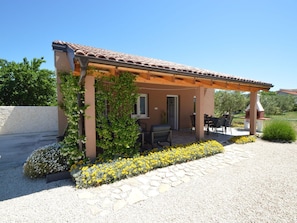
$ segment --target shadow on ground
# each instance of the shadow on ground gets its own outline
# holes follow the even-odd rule
[[[18,167],[16,168],[11,168],[7,170],[0,171],[0,201],[17,198],[23,196],[29,195],[35,193],[46,190],[50,190],[58,187],[69,186],[75,186],[72,180],[68,179],[69,180],[65,180],[55,181],[47,184],[45,178],[39,179],[30,179],[24,176],[23,173],[22,167]]]
[[[23,175],[23,165],[29,155],[35,150],[42,146],[50,144],[56,142],[57,132],[44,132],[42,133],[19,134],[7,135],[1,135],[0,138],[0,184],[0,201],[16,198],[22,196],[24,196],[42,191],[64,186],[73,185],[74,187],[74,183],[70,180],[64,180],[47,183],[45,178],[39,179],[29,179]]]

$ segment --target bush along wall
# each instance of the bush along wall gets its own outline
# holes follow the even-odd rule
[[[68,124],[66,134],[63,141],[61,143],[62,147],[61,150],[61,154],[66,157],[68,165],[70,166],[79,161],[86,159],[85,152],[85,138],[82,128],[80,132],[79,129],[79,123],[83,122],[86,107],[88,107],[84,105],[84,89],[79,83],[79,77],[75,76],[72,73],[64,72],[59,74],[60,82],[61,80],[60,87],[63,98],[63,102],[59,106],[63,109],[65,114],[67,118]],[[80,127],[83,128],[82,123]]]
[[[215,140],[208,141],[186,145],[172,147],[168,147],[161,151],[156,152],[152,152],[146,155],[139,155],[132,158],[120,158],[104,163],[85,165],[81,162],[76,164],[71,167],[71,174],[76,183],[76,188],[85,188],[114,182],[125,178],[140,175],[157,168],[167,167],[167,166],[185,162],[216,154],[224,151],[224,147]]]

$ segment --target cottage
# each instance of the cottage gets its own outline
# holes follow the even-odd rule
[[[94,159],[96,155],[95,108],[95,91],[94,87],[95,79],[93,75],[87,74],[88,67],[95,67],[98,72],[103,72],[110,75],[117,75],[124,71],[133,72],[136,76],[136,83],[139,89],[139,98],[133,114],[149,127],[155,124],[159,124],[165,120],[170,125],[172,129],[177,130],[191,127],[190,115],[196,112],[195,127],[195,132],[198,139],[204,139],[204,114],[213,115],[214,109],[214,90],[218,89],[242,91],[250,92],[250,134],[255,134],[256,130],[256,120],[257,116],[256,107],[257,92],[262,90],[267,91],[273,86],[272,84],[224,74],[170,62],[144,57],[125,54],[97,48],[61,41],[54,41],[52,45],[54,52],[56,72],[67,71],[71,71],[75,75],[79,75],[86,90],[85,103],[89,106],[86,111],[87,118],[84,122],[87,140],[86,143],[86,156]],[[63,133],[67,122],[62,110],[59,110],[59,134]],[[58,100],[61,101],[61,95],[58,89]]]

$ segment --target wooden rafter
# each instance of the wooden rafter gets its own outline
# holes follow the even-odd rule
[[[206,88],[210,88],[226,90],[247,91],[251,92],[252,91],[269,90],[267,89],[263,89],[263,86],[255,86],[251,84],[245,83],[241,83],[223,80],[203,78],[192,76],[188,76],[176,74],[165,73],[140,69],[131,68],[123,67],[119,67],[108,65],[103,64],[89,63],[89,67],[92,72],[88,72],[89,75],[99,76],[102,75],[115,75],[119,72],[125,72],[123,71],[131,72],[137,75],[136,80],[137,83],[145,83],[165,85],[178,86],[193,87],[197,87],[202,86]],[[75,63],[74,75],[79,75],[80,71],[80,67],[79,63]]]

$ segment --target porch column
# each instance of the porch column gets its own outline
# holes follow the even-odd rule
[[[196,101],[196,111],[195,128],[196,137],[199,141],[200,140],[204,138],[204,87],[199,87],[195,89]]]
[[[257,109],[256,105],[257,101],[257,92],[251,92],[250,95],[250,135],[255,135],[256,133],[256,129],[257,113]]]
[[[85,105],[88,106],[85,112],[85,124],[86,144],[86,156],[92,160],[96,160],[96,125],[95,116],[96,118],[95,109],[95,88],[94,86],[95,82],[95,78],[92,76],[87,75],[85,78]]]

